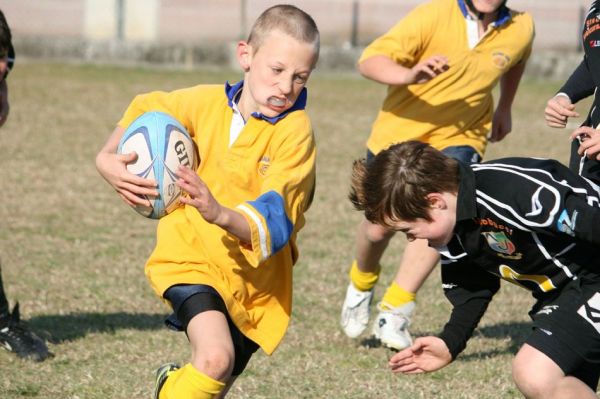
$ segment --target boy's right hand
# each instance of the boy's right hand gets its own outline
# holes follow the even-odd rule
[[[444,341],[438,337],[430,336],[417,338],[411,346],[397,353],[390,358],[388,365],[393,373],[411,374],[415,374],[434,371],[444,367],[452,362],[452,357]]]
[[[571,101],[569,97],[565,95],[559,94],[548,100],[545,110],[545,119],[548,126],[556,128],[565,128],[569,117],[578,117],[579,115],[575,110],[575,105]]]
[[[150,201],[140,196],[158,196],[157,185],[155,181],[151,179],[146,179],[131,173],[127,170],[127,164],[135,162],[138,155],[134,152],[126,154],[121,154],[105,151],[101,151],[96,158],[96,165],[99,172],[103,177],[117,192],[124,202],[131,206],[139,205],[151,207]]]
[[[419,84],[424,83],[434,78],[449,69],[448,58],[442,55],[435,55],[417,64],[411,68],[407,77],[408,79],[408,84]]]

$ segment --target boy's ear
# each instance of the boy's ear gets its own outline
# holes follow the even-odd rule
[[[244,72],[248,72],[250,68],[251,61],[252,55],[252,47],[245,41],[239,41],[236,49],[236,53],[238,61]]]
[[[440,193],[431,193],[426,196],[426,198],[429,203],[430,208],[437,209],[445,209],[447,208],[447,204],[446,200],[442,194]]]

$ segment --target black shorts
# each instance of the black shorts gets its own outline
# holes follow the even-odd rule
[[[533,323],[533,332],[525,342],[531,346],[537,349],[549,357],[562,369],[565,374],[578,378],[595,391],[597,387],[600,374],[600,281],[581,278],[571,282],[557,293],[551,293],[539,299],[530,313]]]
[[[195,316],[205,311],[214,310],[223,313],[226,317],[228,323],[232,341],[234,346],[235,357],[232,375],[237,376],[241,374],[252,356],[259,346],[253,341],[243,335],[231,319],[224,303],[218,292],[209,286],[203,285],[177,285],[169,288],[164,294],[165,299],[169,300],[172,304],[174,313],[167,318],[165,322],[169,328],[179,331],[186,331],[190,320]]]

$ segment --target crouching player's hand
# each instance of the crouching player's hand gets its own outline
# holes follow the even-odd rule
[[[438,337],[430,336],[417,338],[414,342],[413,345],[395,354],[389,361],[389,366],[393,373],[413,374],[434,371],[444,367],[452,361],[451,355],[444,341]]]

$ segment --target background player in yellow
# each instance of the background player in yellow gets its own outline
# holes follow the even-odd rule
[[[389,86],[387,94],[367,142],[367,160],[394,143],[410,140],[424,141],[448,155],[465,163],[479,162],[484,153],[488,139],[493,142],[501,141],[511,130],[511,106],[530,52],[534,33],[533,19],[528,15],[508,9],[504,0],[433,0],[417,7],[391,29],[368,46],[359,60],[358,68],[363,76]],[[407,329],[414,306],[415,295],[438,261],[440,256],[421,239],[408,243],[394,281],[389,287],[378,306],[379,313],[373,324],[373,334],[386,346],[397,349],[410,345],[411,338]],[[394,233],[363,219],[357,230],[355,259],[350,269],[350,280],[341,314],[341,326],[348,337],[357,337],[367,328],[373,291],[380,274],[380,260]],[[495,112],[491,90],[500,81],[500,95]]]
[[[158,369],[155,393],[156,398],[204,398],[223,397],[259,346],[270,355],[280,342],[288,326],[291,310],[292,268],[298,257],[295,236],[304,223],[304,214],[311,202],[315,181],[315,147],[311,123],[304,109],[307,96],[305,85],[317,61],[319,52],[319,33],[312,17],[294,6],[280,5],[269,8],[257,19],[247,41],[238,42],[237,57],[245,78],[234,85],[201,85],[168,93],[156,92],[136,96],[96,159],[99,172],[128,204],[147,204],[138,194],[155,195],[154,182],[129,174],[124,167],[135,159],[135,154],[116,155],[117,145],[126,127],[143,112],[154,110],[166,112],[180,121],[192,136],[199,150],[200,164],[196,171],[183,168],[178,169],[178,183],[187,193],[183,206],[161,219],[157,231],[157,244],[146,265],[145,272],[155,292],[172,306],[174,314],[166,321],[171,327],[186,331],[192,350],[191,362],[180,369],[176,364],[167,364]]]

